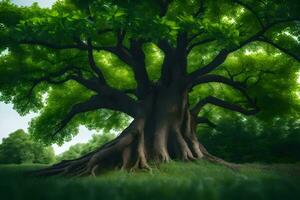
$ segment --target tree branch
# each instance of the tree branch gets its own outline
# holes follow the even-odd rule
[[[205,32],[203,29],[201,30],[197,33],[189,37],[187,41],[188,41],[188,43],[192,42],[193,40],[202,34],[206,33]]]
[[[212,61],[203,67],[191,73],[187,78],[187,82],[188,86],[191,82],[193,82],[200,76],[208,73],[215,69],[219,66],[225,61],[229,54],[237,50],[254,41],[260,41],[265,33],[274,26],[278,25],[278,24],[296,21],[300,21],[299,20],[298,18],[288,18],[290,19],[286,19],[278,20],[274,22],[264,26],[262,29],[252,36],[246,40],[240,43],[238,46],[226,49],[222,49]],[[279,48],[281,47],[276,47]]]
[[[97,96],[92,96],[90,99],[85,102],[79,103],[74,105],[61,122],[60,121],[56,129],[52,136],[53,137],[65,127],[77,114],[89,111],[92,111],[97,109],[101,107],[101,102],[100,104],[101,97],[100,99],[99,95],[95,95]]]
[[[204,13],[204,0],[200,0],[200,4],[198,10],[197,11],[194,15],[194,17],[198,17],[201,13]]]
[[[194,43],[187,48],[187,53],[190,53],[193,48],[195,47],[206,43],[215,41],[215,39],[213,38],[206,38],[208,39],[201,40],[199,41]]]
[[[188,84],[189,84],[193,82],[199,77],[202,75],[210,72],[216,68],[223,63],[226,59],[229,53],[229,51],[225,49],[222,49],[212,61],[203,67],[191,73],[188,77]]]
[[[85,50],[83,51],[89,50],[89,45],[86,44],[81,41],[76,40],[76,44],[70,44],[62,45],[51,43],[45,41],[35,40],[22,40],[18,42],[21,44],[34,45],[38,45],[53,49],[60,50],[70,49]],[[130,65],[131,64],[129,61],[128,57],[124,56],[124,52],[120,51],[121,50],[117,47],[113,46],[90,46],[95,50],[101,51],[99,50],[101,50],[110,52],[114,54],[119,57],[119,59],[126,63]]]
[[[180,32],[179,34],[178,32],[176,46],[175,57],[174,59],[176,60],[171,69],[172,71],[172,73],[173,79],[177,79],[183,76],[183,75],[185,76],[187,72],[187,50],[188,40],[187,33],[185,32]]]
[[[269,44],[274,47],[281,51],[282,52],[290,56],[296,60],[300,62],[300,56],[295,54],[291,52],[287,49],[283,47],[282,47],[275,43],[271,40],[265,37],[261,37],[256,40]]]
[[[176,47],[174,47],[166,40],[160,40],[157,44],[157,45],[164,53],[164,58],[163,63],[161,67],[161,75],[160,80],[163,84],[167,85],[171,82],[180,78],[186,75],[187,67],[187,48],[188,42],[187,33],[185,32],[181,32],[177,34],[176,43]]]
[[[39,79],[32,79],[28,81],[32,82],[32,85],[27,93],[23,98],[23,99],[27,99],[27,103],[24,105],[26,106],[29,104],[33,94],[35,88],[40,84],[44,82],[46,82],[50,84],[56,84],[54,85],[61,84],[66,82],[71,79],[70,78],[66,76],[65,78],[61,79],[61,77],[65,76],[66,73],[75,69],[75,67],[71,66],[67,66],[69,67],[64,68],[61,70],[54,73],[51,73],[46,76],[38,78]],[[60,79],[57,79],[58,78]]]
[[[145,55],[143,49],[143,41],[141,40],[132,39],[131,41],[130,39],[130,47],[129,51],[133,60],[133,62],[131,66],[133,70],[136,82],[137,82],[137,95],[140,99],[141,98],[145,97],[149,91],[150,87],[150,82],[147,71],[146,72]]]
[[[102,50],[109,51],[120,57],[121,60],[125,60],[125,62],[130,64],[131,67],[133,64],[129,54],[125,54],[123,50],[122,52],[121,46],[113,47],[94,47],[89,39],[87,44],[77,41],[80,50],[88,50],[88,55],[90,66],[92,70],[96,75],[90,79],[85,79],[82,75],[80,70],[68,69],[72,73],[67,76],[65,81],[74,80],[88,89],[100,94],[109,96],[109,98],[113,98],[120,105],[124,105],[118,101],[121,101],[127,102],[127,104],[135,104],[133,99],[126,95],[126,93],[110,87],[106,83],[104,77],[100,69],[96,65],[93,55],[93,51],[94,49],[98,50]],[[54,47],[60,49],[69,48],[72,46],[59,46],[41,42],[33,44],[42,45],[50,48]],[[133,111],[128,110],[131,106],[122,107],[126,113],[130,113]],[[46,81],[46,79],[50,82],[49,78],[44,78],[40,81]],[[140,70],[140,68],[137,69]]]
[[[96,75],[101,83],[102,84],[106,85],[106,82],[102,72],[98,66],[96,64],[94,58],[93,52],[93,48],[92,43],[90,39],[88,39],[88,57],[90,66],[93,72],[97,74]]]
[[[164,53],[164,58],[163,63],[161,67],[161,72],[160,81],[166,84],[171,80],[171,74],[170,67],[174,61],[173,59],[174,55],[174,50],[167,40],[160,40],[157,44],[157,45]]]
[[[127,114],[132,117],[136,117],[140,114],[139,111],[139,105],[134,101],[129,98],[129,97],[125,99],[124,96],[116,95],[118,96],[110,95],[102,95],[98,94],[98,95],[93,96],[88,100],[87,101],[75,104],[66,115],[63,120],[58,123],[57,128],[53,134],[52,135],[53,138],[56,135],[78,114],[105,108],[106,109],[110,109],[115,111],[119,111]],[[122,99],[117,99],[120,98]]]
[[[188,87],[189,88],[191,88],[199,84],[214,82],[222,83],[233,87],[234,88],[240,90],[244,90],[246,86],[246,85],[240,82],[237,82],[233,80],[220,75],[212,74],[208,74],[203,76],[202,76],[197,79],[193,84]]]
[[[211,104],[217,106],[233,111],[235,111],[241,113],[245,115],[253,115],[259,112],[259,110],[257,106],[256,105],[252,105],[253,107],[253,109],[246,109],[238,105],[231,103],[225,101],[212,96],[209,96],[199,101],[192,110],[192,112],[196,117],[199,112],[200,112],[201,108],[207,104]]]
[[[197,117],[196,122],[198,124],[203,124],[203,123],[208,125],[209,126],[213,128],[216,128],[217,126],[217,125],[210,121],[208,118],[204,117]]]
[[[71,75],[69,76],[70,80],[73,80],[82,85],[86,88],[93,91],[97,93],[101,93],[101,90],[104,86],[100,84],[97,78],[86,79],[80,75]]]
[[[205,83],[209,83],[213,82],[222,83],[230,86],[237,90],[246,98],[247,102],[255,108],[258,109],[256,103],[255,99],[252,99],[248,94],[246,90],[246,84],[242,82],[237,82],[231,79],[224,77],[220,75],[210,74],[200,77],[197,83],[198,84]],[[195,111],[197,115],[198,113],[202,107],[202,106],[195,108]]]

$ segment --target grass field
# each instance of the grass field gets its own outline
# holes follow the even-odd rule
[[[241,200],[245,199],[258,200],[263,199],[300,200],[300,164],[290,165],[270,165],[261,170],[262,165],[245,165],[240,171],[233,171],[224,167],[202,161],[197,163],[173,163],[161,165],[159,169],[153,169],[152,173],[138,172],[130,173],[118,171],[109,172],[99,177],[73,178],[52,177],[50,178],[37,178],[24,176],[25,171],[41,167],[41,165],[0,165],[0,199],[3,200],[25,199],[32,200],[36,199],[43,200],[53,199],[58,200],[88,200],[92,199],[119,200],[124,199],[133,200],[186,199],[199,199],[203,200],[226,199],[237,199]]]

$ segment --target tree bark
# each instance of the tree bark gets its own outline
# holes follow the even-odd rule
[[[100,173],[104,170],[117,168],[125,170],[140,169],[150,169],[149,162],[157,164],[167,162],[171,160],[178,160],[191,161],[199,159],[205,159],[232,167],[233,165],[209,154],[202,144],[198,140],[196,134],[197,118],[193,115],[189,109],[187,91],[180,86],[180,80],[168,86],[156,86],[151,93],[142,104],[144,109],[121,134],[111,141],[92,152],[77,159],[64,161],[44,169],[34,172],[34,174],[43,176],[54,175],[80,176],[89,175],[95,175]]]

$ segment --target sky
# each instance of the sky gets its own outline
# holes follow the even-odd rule
[[[38,3],[40,7],[49,7],[57,0],[12,0],[12,2],[18,5],[27,6],[33,5],[31,4],[35,2],[37,2]]]
[[[37,114],[36,113],[32,113],[28,114],[25,116],[21,116],[13,109],[13,105],[11,104],[6,104],[2,102],[0,102],[0,143],[2,142],[2,138],[6,137],[11,133],[19,129],[22,129],[27,132],[28,128],[28,124],[33,117],[37,116]],[[80,142],[81,143],[87,142],[91,137],[94,132],[88,130],[84,127],[80,127],[80,130],[78,135],[73,138],[70,142],[66,142],[63,146],[53,145],[54,150],[56,154],[59,154],[63,152],[69,148],[70,146]],[[30,6],[32,3],[36,2],[42,7],[49,7],[57,0],[12,0],[12,2],[18,5],[26,6]]]

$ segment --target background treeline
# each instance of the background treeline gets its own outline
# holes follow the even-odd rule
[[[94,134],[90,140],[86,143],[79,143],[72,146],[66,151],[56,157],[57,161],[68,160],[78,158],[98,148],[102,145],[113,139],[115,136],[115,135],[107,133],[102,133],[104,134]]]
[[[248,117],[246,118],[238,114],[231,114],[219,119],[215,119],[217,125],[216,128],[210,128],[204,125],[200,126],[198,130],[199,138],[201,141],[211,153],[217,155],[225,160],[242,163],[245,162],[256,162],[267,163],[284,162],[282,163],[296,162],[300,162],[300,120],[294,117],[278,118],[274,118],[268,121],[262,120],[256,117]]]
[[[55,162],[55,155],[52,147],[46,146],[39,142],[34,141],[30,136],[30,135],[26,133],[22,130],[17,130],[9,135],[7,138],[3,138],[2,142],[0,145],[0,164],[11,164],[32,163],[36,163],[47,164]]]

